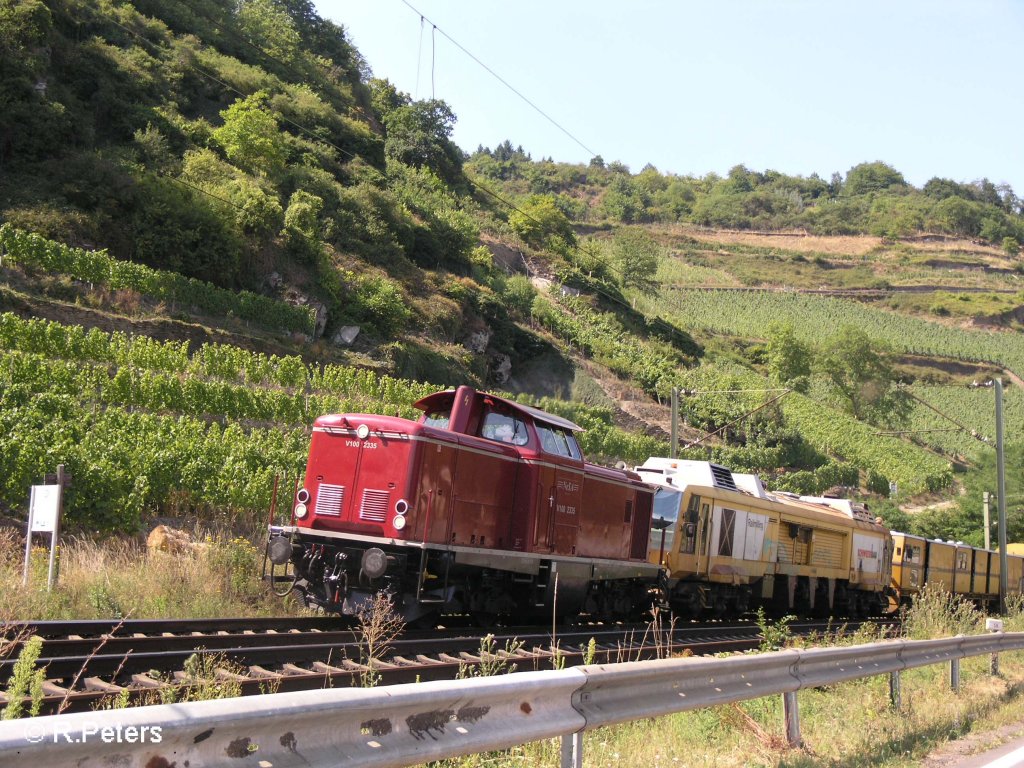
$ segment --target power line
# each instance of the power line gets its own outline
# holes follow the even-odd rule
[[[877,431],[872,434],[878,436],[898,436],[908,434],[918,434],[942,432],[940,433],[957,432],[963,431],[958,427],[953,427],[949,428],[934,428],[924,429],[902,430],[897,430]]]
[[[963,424],[954,418],[945,413],[935,406],[929,403],[909,390],[906,386],[901,386],[900,390],[916,401],[920,403],[940,416],[955,425],[961,430],[965,431],[973,438],[980,442],[989,443],[988,439],[981,435],[975,430]]]
[[[691,396],[711,394],[726,394],[749,393],[762,393],[785,392],[790,392],[791,390],[787,388],[756,388],[752,389],[726,389],[720,390],[716,389],[710,390],[700,390],[680,389],[679,394],[683,396]]]
[[[463,171],[463,176],[473,187],[527,218],[540,226],[544,226],[542,222],[471,177]],[[302,125],[281,114],[280,119],[314,139],[334,148],[343,155],[351,159],[356,159],[358,155],[335,144]],[[161,47],[137,32],[114,19],[102,15],[89,9],[97,20],[112,24],[149,46],[154,50],[160,51]],[[188,66],[198,73],[225,89],[245,99],[252,94],[247,94],[190,61]],[[241,210],[242,206],[174,176],[163,174],[157,174],[207,196]],[[231,34],[279,65],[284,69],[304,80],[303,76],[287,64],[241,36],[228,29]],[[597,286],[590,286],[594,291],[608,300],[635,312],[636,310],[623,298]],[[680,330],[660,317],[647,315],[641,312],[641,316],[674,335],[679,334]],[[432,24],[432,48],[434,48],[433,31],[437,30],[486,69],[490,70],[442,30],[421,14],[421,20]],[[597,261],[608,270],[624,278],[624,273],[608,261],[598,257]],[[432,50],[431,75],[433,90],[434,84],[434,54]],[[308,234],[298,232],[308,239],[313,240]],[[526,101],[536,108],[528,99],[519,94]],[[207,16],[199,13],[209,21],[213,21]],[[593,151],[581,144],[589,152]],[[492,72],[495,77],[502,79]]]
[[[480,66],[547,120],[586,151],[593,157],[598,154],[588,147],[579,139],[503,78],[462,45],[420,12],[407,0],[400,1],[423,19],[432,24],[434,29],[442,35]]]
[[[417,99],[419,96],[419,91],[422,56],[423,32],[425,20],[421,15],[420,20],[420,30],[418,44],[416,75],[416,88],[415,93]]]
[[[695,441],[690,442],[683,446],[681,450],[686,450],[696,446],[708,439],[722,432],[729,427],[739,422],[773,404],[789,394],[793,390],[787,389],[780,394],[725,424],[713,432],[709,433]]]
[[[435,76],[436,48],[436,34],[437,28],[434,24],[431,31],[431,96],[432,100],[436,99]]]

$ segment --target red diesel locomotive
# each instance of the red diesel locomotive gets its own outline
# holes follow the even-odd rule
[[[584,461],[574,435],[581,428],[561,417],[464,386],[425,397],[415,404],[424,413],[418,421],[366,414],[327,415],[315,420],[305,483],[294,499],[292,525],[272,527],[268,553],[274,564],[291,563],[295,587],[310,605],[354,616],[380,590],[390,595],[395,608],[408,621],[438,613],[467,612],[486,616],[548,617],[579,614],[621,618],[638,615],[651,605],[648,590],[658,579],[660,566],[647,560],[654,491],[634,472],[608,469]]]

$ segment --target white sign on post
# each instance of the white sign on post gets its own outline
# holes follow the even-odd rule
[[[59,512],[60,486],[54,485],[32,486],[30,515],[31,525],[30,531],[34,533],[41,532],[53,533],[55,529]]]
[[[56,579],[56,553],[60,531],[60,517],[63,491],[64,467],[60,465],[57,472],[58,483],[54,485],[40,485],[31,487],[23,576],[23,585],[28,585],[30,569],[32,536],[35,533],[48,533],[50,537],[50,547],[47,586],[48,591],[52,589]]]

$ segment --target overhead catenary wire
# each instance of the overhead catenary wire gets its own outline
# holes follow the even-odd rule
[[[578,145],[589,153],[593,158],[597,154],[566,128],[558,122],[481,60],[447,33],[435,23],[425,16],[407,0],[400,1],[422,18],[426,19],[428,23],[432,24],[433,28],[516,95]]]
[[[471,186],[540,226],[545,226],[539,220],[464,172],[463,176]],[[281,120],[315,140],[330,146],[349,159],[356,159],[358,155],[335,144],[309,128],[281,114]],[[155,50],[162,50],[161,46],[120,22],[93,9],[89,9],[96,19],[112,24]],[[187,65],[201,75],[225,89],[243,98],[251,96],[192,62]],[[294,75],[304,82],[304,76],[289,65],[240,35],[228,30],[235,37]],[[158,175],[212,198],[241,210],[240,206],[224,198],[169,174],[162,173]],[[624,298],[598,286],[592,286],[595,292],[609,301],[632,311],[637,311]],[[434,30],[438,31],[494,76],[502,79],[441,29],[421,14],[421,19],[432,26],[432,49]],[[659,317],[640,313],[644,318],[674,335],[679,335],[682,331],[671,323]],[[605,258],[594,257],[604,268],[624,278],[624,273]],[[512,87],[504,83],[533,107],[538,108]],[[432,50],[432,90],[434,86],[434,54]],[[545,114],[560,130],[566,130]],[[300,233],[307,239],[313,239],[304,233]],[[581,144],[589,153],[593,151]],[[681,306],[676,306],[681,312]],[[403,0],[406,5],[413,7]]]
[[[437,28],[434,24],[431,31],[431,96],[432,100],[436,100],[435,72],[436,58],[436,34]]]
[[[696,446],[708,439],[719,434],[731,426],[743,420],[780,400],[794,390],[786,389],[780,394],[745,413],[695,441],[692,441],[683,446],[681,450],[686,450]]]
[[[425,24],[425,20],[422,15],[420,18],[420,27],[417,54],[416,67],[416,84],[415,97],[419,99],[419,93],[421,69],[422,57],[423,33]]]
[[[921,429],[899,430],[893,430],[875,431],[873,434],[877,436],[897,436],[909,434],[938,433],[960,432],[962,429],[958,427],[952,427],[948,428],[933,428]]]
[[[934,412],[941,417],[952,423],[961,430],[966,432],[973,438],[981,442],[988,443],[989,439],[979,434],[976,430],[965,425],[915,394],[907,386],[901,386],[900,390],[913,399]]]

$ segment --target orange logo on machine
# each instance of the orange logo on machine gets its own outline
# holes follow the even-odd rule
[[[858,556],[862,558],[874,559],[877,558],[877,554],[875,550],[869,549],[858,549]]]

